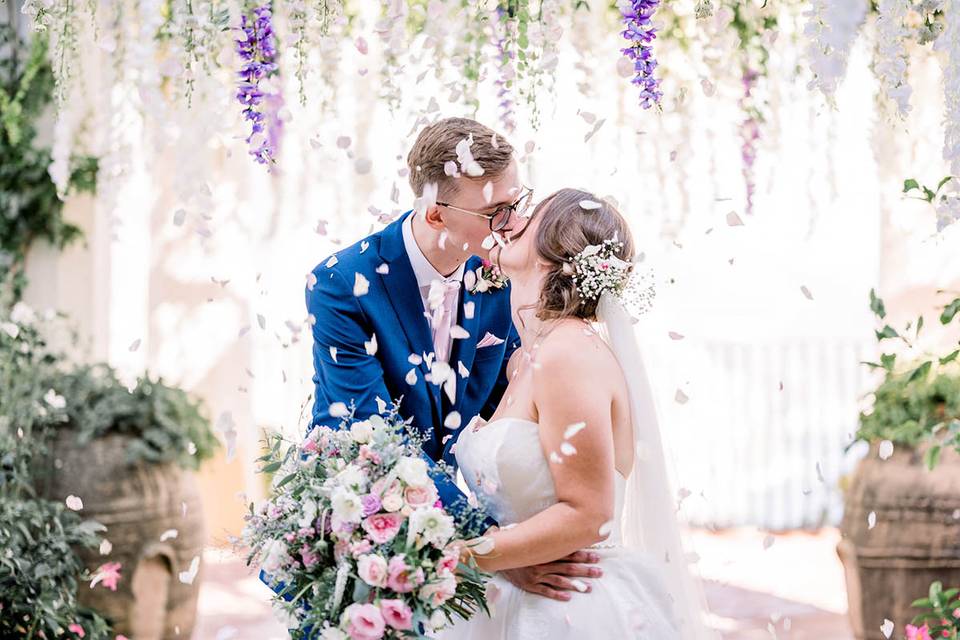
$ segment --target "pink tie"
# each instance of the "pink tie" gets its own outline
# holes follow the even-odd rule
[[[445,291],[442,306],[438,309],[439,313],[435,313],[433,325],[433,338],[435,350],[436,361],[448,361],[451,350],[451,332],[452,326],[456,321],[456,309],[459,297],[460,281],[444,281]]]

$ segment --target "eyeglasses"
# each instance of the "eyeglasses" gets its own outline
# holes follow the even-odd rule
[[[497,232],[503,230],[507,225],[512,215],[516,214],[523,217],[529,209],[533,199],[533,190],[526,187],[524,193],[512,204],[499,206],[491,213],[483,213],[465,209],[452,205],[446,202],[437,201],[436,204],[442,206],[464,213],[478,217],[487,218],[491,232]]]

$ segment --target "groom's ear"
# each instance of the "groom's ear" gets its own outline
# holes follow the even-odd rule
[[[424,219],[426,222],[432,229],[441,230],[447,228],[443,219],[443,212],[441,207],[436,204],[432,204],[425,210]]]

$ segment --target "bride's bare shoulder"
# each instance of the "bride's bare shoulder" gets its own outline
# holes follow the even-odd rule
[[[540,344],[535,357],[540,366],[539,370],[555,371],[559,368],[575,367],[579,375],[595,370],[600,371],[610,366],[612,356],[603,341],[593,328],[582,320],[563,320],[550,332]]]

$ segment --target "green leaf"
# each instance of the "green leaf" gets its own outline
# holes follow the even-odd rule
[[[881,363],[884,368],[889,371],[892,371],[894,367],[896,359],[896,354],[881,354]]]
[[[941,324],[945,325],[952,321],[960,310],[960,298],[956,298],[946,306],[940,317]]]
[[[904,180],[903,190],[902,193],[908,193],[913,190],[920,188],[919,184],[917,180],[911,178]]]
[[[296,473],[291,473],[283,478],[282,480],[277,483],[275,488],[279,488],[285,485],[291,481],[296,477]]]
[[[925,378],[929,371],[932,365],[932,361],[926,361],[911,372],[907,379],[908,384],[909,383],[919,379],[921,380]]]
[[[940,445],[936,445],[928,449],[924,455],[924,462],[928,469],[932,471],[939,461],[941,450]]]
[[[924,186],[922,189],[925,195],[925,199],[929,202],[933,202],[936,196],[935,192]]]
[[[263,467],[260,471],[262,473],[272,473],[278,470],[283,462],[279,461],[275,461]]]
[[[924,325],[924,318],[922,315],[918,317],[916,328],[915,336],[919,337],[919,334]]]
[[[947,176],[943,178],[942,178],[938,184],[936,190],[938,193],[942,187],[954,177],[952,176]]]
[[[958,355],[960,355],[960,350],[956,350],[944,357],[939,359],[939,363],[942,365],[947,364],[957,359]]]
[[[911,607],[920,608],[931,608],[932,604],[929,598],[923,598],[915,600],[911,603]]]
[[[882,320],[886,314],[884,304],[882,299],[876,296],[874,289],[870,289],[870,310]]]
[[[874,331],[878,341],[882,341],[883,339],[899,337],[897,331],[888,325],[885,325],[881,331]]]

